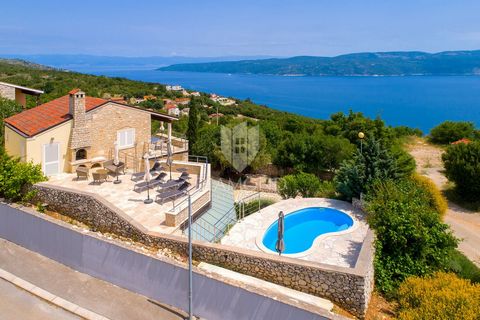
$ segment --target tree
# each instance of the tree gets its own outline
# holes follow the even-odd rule
[[[366,198],[368,215],[367,219],[370,226],[375,230],[376,238],[376,250],[374,263],[376,282],[379,289],[385,293],[392,293],[405,278],[412,275],[419,276],[428,274],[446,268],[451,253],[458,243],[449,230],[448,226],[441,221],[441,214],[436,211],[436,205],[429,200],[429,192],[419,183],[409,178],[398,180],[378,180],[370,186]]]
[[[189,105],[188,105],[190,109],[189,114],[187,134],[187,138],[189,142],[189,150],[194,150],[194,146],[196,142],[197,138],[199,122],[198,107],[198,102],[199,101],[194,98],[192,98],[189,103]]]
[[[338,192],[342,194],[345,198],[350,199],[354,197],[359,197],[361,193],[365,192],[368,186],[376,180],[397,179],[410,174],[408,170],[400,170],[396,159],[389,150],[378,141],[374,139],[370,139],[364,143],[362,153],[358,150],[354,155],[352,160],[345,161],[340,167],[335,178]]]
[[[4,137],[4,119],[22,111],[22,106],[16,103],[15,101],[7,99],[0,97],[0,136],[1,142],[0,144],[3,145]]]
[[[473,142],[468,144],[464,143],[449,146],[446,151],[442,156],[442,161],[443,161],[447,178],[455,183],[456,188],[459,195],[468,200],[475,200],[480,198],[480,142]]]
[[[459,140],[463,138],[473,138],[475,129],[473,122],[462,122],[446,121],[433,128],[430,132],[430,139],[433,143],[444,144],[448,144]]]

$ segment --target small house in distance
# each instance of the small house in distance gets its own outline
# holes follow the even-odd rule
[[[17,103],[21,105],[25,108],[26,106],[26,95],[30,95],[38,97],[45,92],[41,91],[43,90],[39,90],[16,85],[3,82],[0,82],[0,96],[4,98],[16,101]]]

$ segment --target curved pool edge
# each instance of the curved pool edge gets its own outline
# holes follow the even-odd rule
[[[359,225],[357,219],[353,215],[349,213],[344,210],[339,209],[334,206],[322,205],[321,206],[315,205],[310,206],[302,206],[289,211],[284,213],[286,216],[297,211],[309,208],[328,208],[337,210],[345,214],[351,218],[353,222],[351,227],[345,230],[325,233],[318,236],[314,239],[310,248],[304,251],[297,253],[292,253],[290,254],[284,253],[280,256],[295,258],[299,258],[307,256],[311,254],[314,250],[317,244],[322,240],[329,237],[335,236],[339,236],[351,233],[357,229]],[[279,219],[275,217],[276,218],[271,219],[266,227],[262,227],[261,232],[256,236],[255,241],[256,246],[263,252],[272,254],[279,255],[278,252],[272,250],[266,247],[263,243],[263,239],[267,230],[269,229],[272,224]]]

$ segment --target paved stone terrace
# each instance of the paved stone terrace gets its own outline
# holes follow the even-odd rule
[[[256,243],[258,235],[264,232],[278,217],[278,212],[283,210],[285,214],[304,208],[311,207],[326,207],[338,209],[352,216],[356,221],[356,226],[352,232],[338,235],[332,234],[325,237],[318,242],[314,242],[314,249],[311,254],[297,258],[304,260],[344,267],[355,267],[359,253],[368,230],[368,226],[362,212],[354,208],[350,203],[338,200],[318,198],[298,198],[294,199],[283,200],[265,208],[245,218],[241,221],[237,223],[221,241],[222,244],[230,245],[258,251],[261,251]]]
[[[115,176],[109,176],[107,181],[99,184],[93,182],[91,177],[87,180],[83,179],[77,180],[76,174],[66,174],[66,173],[51,177],[47,183],[53,185],[86,192],[95,193],[103,198],[124,212],[146,228],[147,230],[169,234],[175,232],[178,227],[170,227],[165,224],[165,213],[173,208],[174,203],[178,204],[186,198],[185,196],[172,201],[166,201],[162,206],[158,203],[144,204],[143,200],[147,199],[147,190],[139,193],[133,191],[135,184],[142,181],[131,181],[131,173],[126,172],[125,176],[120,174],[119,178],[122,182],[119,184],[114,184]],[[191,174],[188,181],[193,187],[197,184],[198,175]],[[156,189],[150,189],[150,197],[154,199],[157,194]],[[180,173],[174,170],[172,172],[172,179],[178,178]],[[209,189],[209,184],[205,184],[205,190]]]

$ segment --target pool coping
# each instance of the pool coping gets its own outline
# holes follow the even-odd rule
[[[297,253],[288,254],[286,253],[282,253],[281,256],[294,258],[298,258],[305,257],[313,253],[317,244],[321,241],[329,237],[340,236],[350,233],[354,232],[358,228],[359,224],[356,218],[347,212],[343,210],[337,208],[333,205],[327,203],[321,206],[309,205],[301,205],[297,208],[290,210],[287,212],[284,211],[285,217],[288,215],[297,211],[309,208],[327,208],[334,209],[341,212],[345,214],[351,218],[353,222],[351,227],[345,230],[325,233],[318,236],[314,239],[311,246],[307,250]],[[274,222],[278,220],[278,218],[272,217],[273,218],[268,220],[268,225],[263,228],[262,226],[261,232],[259,232],[255,239],[255,243],[259,249],[263,252],[271,254],[275,254],[280,255],[277,251],[273,251],[266,247],[263,243],[263,239],[267,230],[269,229]]]

